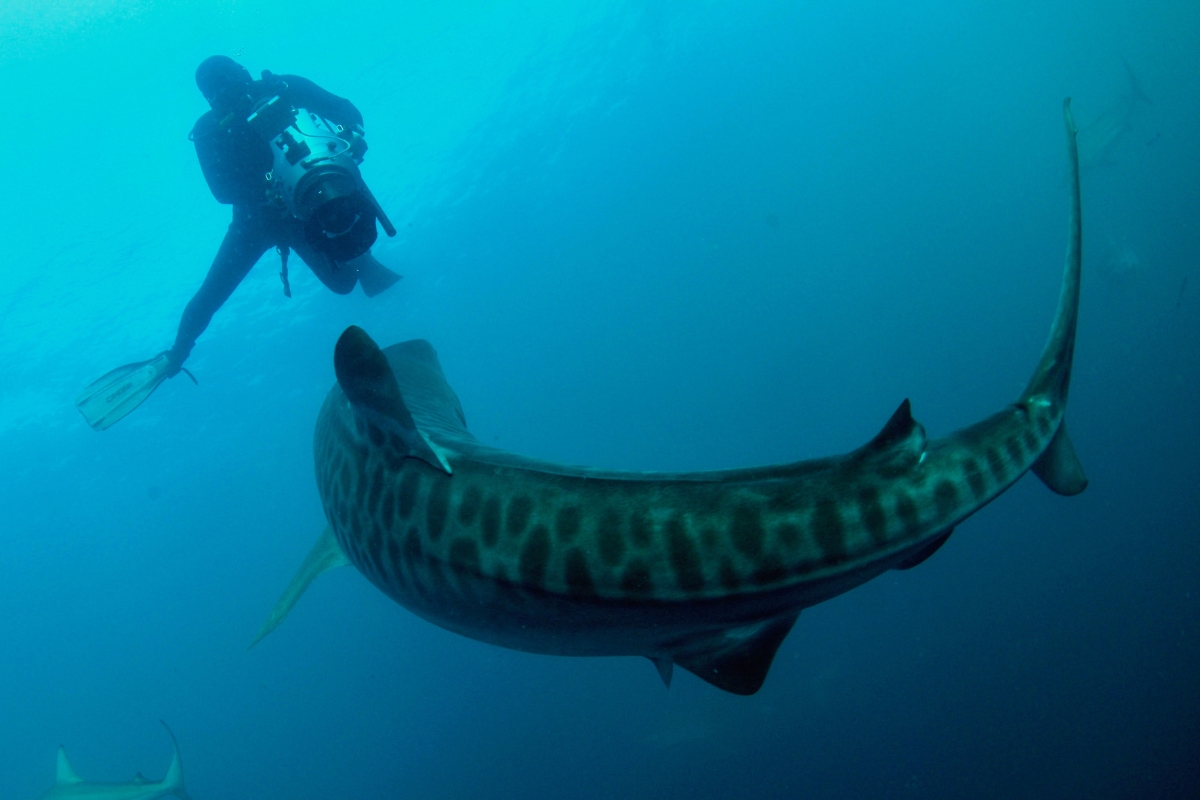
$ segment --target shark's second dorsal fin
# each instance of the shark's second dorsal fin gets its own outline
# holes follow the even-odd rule
[[[395,376],[384,353],[360,327],[351,326],[343,332],[335,347],[334,360],[335,371],[339,385],[362,420],[381,440],[375,444],[382,444],[383,437],[389,438],[405,456],[419,458],[434,467],[450,473],[450,466],[418,429],[401,393]]]
[[[707,682],[725,691],[741,695],[751,695],[757,692],[764,681],[779,647],[793,626],[798,616],[798,612],[762,622],[722,631],[715,635],[686,645],[678,652],[672,654],[673,661]]]
[[[56,784],[68,784],[81,783],[82,779],[78,776],[70,764],[67,758],[64,747],[60,746],[57,753]]]
[[[882,459],[895,469],[908,468],[919,462],[925,452],[927,439],[924,427],[912,418],[910,401],[906,398],[900,405],[877,435],[853,454],[860,458]]]

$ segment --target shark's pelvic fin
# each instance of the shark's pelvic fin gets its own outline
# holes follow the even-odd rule
[[[401,457],[416,457],[449,475],[452,471],[444,456],[437,452],[418,428],[402,396],[395,376],[382,350],[360,327],[351,326],[343,332],[335,347],[334,362],[337,380],[359,417],[377,446],[388,440]]]
[[[64,747],[60,746],[57,753],[56,784],[65,784],[82,783],[82,779],[79,777],[70,764],[67,758]]]
[[[670,658],[650,657],[651,661],[657,669],[658,673],[664,684],[665,688],[669,689],[672,681],[674,664]]]
[[[757,692],[764,681],[779,647],[793,626],[799,613],[791,614],[743,627],[726,630],[712,637],[687,645],[673,657],[675,663],[718,688],[738,695],[751,695]]]
[[[287,615],[310,585],[320,575],[329,570],[349,563],[338,543],[331,527],[327,525],[288,586],[283,593],[248,649],[251,648],[275,629]]]
[[[905,559],[897,564],[893,569],[902,570],[908,570],[922,563],[939,550],[948,539],[955,529],[951,528],[931,541],[923,548],[910,555]]]
[[[1088,481],[1063,422],[1048,446],[1031,468],[1034,473],[1054,492],[1069,496],[1078,494],[1086,488]]]

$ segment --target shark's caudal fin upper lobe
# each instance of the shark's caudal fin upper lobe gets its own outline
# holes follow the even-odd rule
[[[177,741],[173,733],[165,721],[159,720],[171,737],[173,748],[173,759],[162,782],[163,788],[171,790],[175,796],[183,800],[190,800],[184,785],[181,759]]]
[[[1021,398],[1023,404],[1042,404],[1065,410],[1069,389],[1077,327],[1081,274],[1082,237],[1080,176],[1077,138],[1078,130],[1067,98],[1064,102],[1064,118],[1066,126],[1069,161],[1070,207],[1067,251],[1057,314],[1048,340],[1037,368]],[[1074,495],[1086,488],[1087,480],[1066,430],[1065,422],[1061,422],[1054,438],[1043,454],[1033,466],[1032,471],[1053,491],[1066,495]]]

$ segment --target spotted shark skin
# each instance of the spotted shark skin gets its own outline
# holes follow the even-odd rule
[[[471,435],[430,344],[417,339],[381,350],[357,327],[346,330],[334,354],[338,378],[318,417],[314,446],[317,483],[330,530],[317,547],[339,552],[394,601],[439,626],[482,641],[529,652],[579,656],[638,655],[653,659],[668,685],[674,663],[727,691],[751,695],[761,686],[773,656],[801,610],[853,588],[888,570],[913,567],[941,545],[954,527],[1002,493],[1030,469],[1061,494],[1075,494],[1087,485],[1063,423],[1075,336],[1080,278],[1080,215],[1075,130],[1068,103],[1064,105],[1073,182],[1068,251],[1059,306],[1049,342],[1030,384],[1015,404],[945,438],[929,440],[905,401],[874,440],[847,455],[774,466],[694,473],[615,472],[547,463],[486,446]]]

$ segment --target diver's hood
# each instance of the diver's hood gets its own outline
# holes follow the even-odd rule
[[[206,58],[197,68],[195,76],[197,87],[214,109],[230,111],[237,109],[239,95],[245,95],[248,103],[253,80],[248,70],[229,57],[219,55]]]

